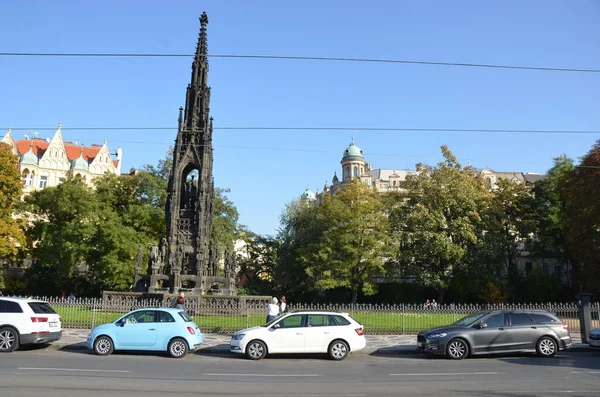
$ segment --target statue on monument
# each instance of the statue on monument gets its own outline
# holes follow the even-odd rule
[[[143,256],[143,246],[140,244],[138,248],[138,249],[135,261],[136,264],[135,269],[135,275],[140,274],[142,268]]]
[[[158,250],[159,250],[158,255],[158,274],[164,274],[164,268],[166,263],[167,257],[167,245],[166,238],[162,238],[160,242]]]
[[[155,244],[150,244],[150,248],[149,265],[150,274],[153,274],[154,270],[158,269],[159,253],[158,246]]]

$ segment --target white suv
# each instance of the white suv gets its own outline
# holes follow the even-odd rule
[[[246,329],[236,332],[231,339],[230,352],[245,354],[249,359],[260,360],[268,353],[328,353],[333,360],[342,360],[352,351],[357,351],[365,348],[366,344],[363,327],[346,313],[319,311],[300,311],[283,314],[265,325]]]
[[[33,344],[41,344],[59,340],[62,335],[60,316],[51,308],[47,302],[39,300],[31,299],[0,296],[0,352],[10,352],[16,350],[20,345]]]

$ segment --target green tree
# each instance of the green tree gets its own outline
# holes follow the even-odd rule
[[[225,195],[231,191],[226,189],[215,188],[213,201],[214,215],[211,234],[211,243],[215,243],[219,245],[221,252],[225,252],[226,248],[233,249],[235,242],[245,228],[238,223],[239,218],[239,214],[236,207],[230,199]]]
[[[280,241],[270,236],[263,236],[250,232],[244,232],[239,238],[244,241],[243,254],[238,256],[237,263],[240,269],[239,274],[242,280],[246,281],[247,285],[237,292],[249,295],[271,295],[277,293],[274,281],[274,276],[279,264],[278,255]]]
[[[35,293],[50,293],[55,294],[76,288],[78,283],[82,281],[77,270],[78,265],[85,263],[89,269],[85,275],[86,283],[92,286],[93,291],[84,291],[97,293],[104,289],[125,290],[131,286],[133,275],[134,259],[141,234],[131,227],[123,224],[121,216],[106,202],[100,200],[101,196],[78,179],[71,179],[57,186],[34,192],[25,198],[26,208],[32,219],[31,226],[27,232],[30,241],[34,242],[32,252],[35,262],[28,272],[28,288]]]
[[[21,196],[23,186],[19,170],[18,157],[12,153],[10,146],[4,143],[0,143],[0,258],[4,258],[15,261],[19,247],[25,243],[25,236],[22,230],[22,223],[13,218],[13,212]],[[2,281],[0,279],[0,286]]]
[[[301,259],[301,253],[308,245],[317,241],[322,231],[322,225],[318,222],[317,215],[318,207],[314,205],[308,205],[300,200],[295,200],[287,204],[280,217],[280,226],[275,239],[277,242],[277,261],[273,271],[273,287],[276,292],[285,295],[289,300],[302,301],[310,300],[315,287],[314,281],[306,272],[304,263]]]
[[[141,171],[132,175],[118,176],[110,173],[94,180],[95,190],[98,200],[118,214],[123,225],[130,227],[146,236],[148,242],[165,236],[165,206],[167,193],[164,181],[158,177],[146,171]]]
[[[582,159],[579,165],[569,173],[561,190],[562,195],[566,204],[566,213],[565,234],[570,251],[574,257],[573,266],[574,276],[581,292],[600,293],[600,201],[597,196],[600,191],[600,140],[598,140],[591,149]]]
[[[471,272],[480,275],[480,282],[488,283],[494,280],[497,273],[505,271],[508,276],[508,286],[515,286],[522,276],[518,260],[523,257],[524,251],[528,250],[531,236],[535,229],[534,225],[535,215],[531,204],[529,187],[524,184],[511,181],[507,179],[499,179],[492,193],[486,209],[483,212],[483,220],[478,228],[478,239],[472,249],[474,253],[472,261]]]
[[[574,170],[574,160],[563,155],[554,159],[554,166],[546,173],[545,178],[535,183],[532,189],[532,207],[535,212],[535,238],[532,243],[533,253],[538,259],[553,258],[565,266],[567,279],[570,283],[571,275],[568,270],[574,261],[565,233],[567,225],[567,217],[565,195],[562,191],[568,178]]]
[[[476,178],[473,170],[469,167],[463,167],[446,146],[441,146],[445,161],[434,167],[417,166],[420,171],[414,175],[409,175],[403,185],[405,192],[401,193],[403,200],[401,205],[391,213],[394,234],[398,242],[399,250],[397,263],[401,271],[405,269],[416,276],[421,285],[434,288],[438,291],[438,298],[441,303],[454,275],[469,268],[468,251],[477,242],[478,233],[489,194],[480,179]]]
[[[307,274],[316,280],[316,285],[326,290],[342,287],[352,290],[352,302],[357,303],[359,291],[367,295],[372,295],[377,292],[374,276],[385,274],[384,261],[391,256],[390,247],[389,223],[379,193],[355,179],[349,184],[340,189],[335,195],[325,195],[322,202],[317,206],[317,219],[322,229],[317,241],[310,244],[301,252],[301,259],[305,264]]]

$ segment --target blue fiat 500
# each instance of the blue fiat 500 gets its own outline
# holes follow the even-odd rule
[[[110,354],[115,350],[158,351],[165,351],[175,358],[183,358],[189,351],[194,351],[200,347],[203,341],[203,336],[199,328],[185,312],[180,309],[168,308],[147,308],[131,311],[114,322],[101,325],[94,328],[88,336],[86,344],[88,349],[92,350],[98,355],[105,356]]]

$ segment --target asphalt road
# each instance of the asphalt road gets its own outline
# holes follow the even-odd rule
[[[374,396],[594,396],[600,395],[600,352],[561,353],[551,360],[528,355],[504,357],[475,358],[458,361],[426,356],[352,356],[341,362],[333,362],[322,356],[274,357],[255,362],[235,356],[196,355],[177,360],[160,355],[123,353],[114,354],[108,357],[98,357],[83,351],[62,351],[39,349],[32,349],[8,354],[0,354],[0,396],[39,397],[103,396],[152,397],[174,393],[178,396],[246,396],[309,397],[342,396],[351,397]]]

